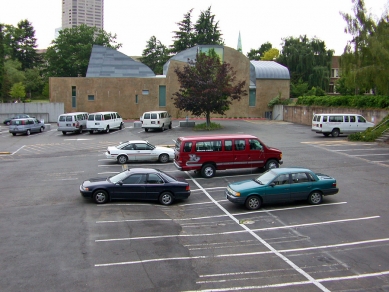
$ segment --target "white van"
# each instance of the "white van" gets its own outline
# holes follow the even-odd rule
[[[171,129],[172,127],[172,122],[171,115],[166,111],[149,111],[151,112],[146,112],[141,116],[140,120],[142,123],[142,129],[143,127],[147,133],[149,129],[157,129],[161,131],[165,129]]]
[[[88,112],[75,112],[71,113],[62,114],[58,117],[57,126],[58,126],[57,130],[62,132],[63,135],[66,135],[67,132],[71,132],[82,133],[84,129],[85,131],[87,127]]]
[[[96,131],[100,132],[104,131],[107,133],[112,129],[116,128],[121,130],[124,126],[123,121],[120,115],[116,112],[110,112],[106,111],[108,112],[98,112],[89,114],[87,124],[87,128],[91,135],[92,134]]]
[[[356,114],[314,114],[312,121],[312,131],[315,131],[316,133],[320,133],[327,137],[331,134],[333,137],[337,137],[341,134],[348,134],[352,133],[365,131],[367,128],[374,127],[374,123],[368,122],[366,120],[363,116]]]

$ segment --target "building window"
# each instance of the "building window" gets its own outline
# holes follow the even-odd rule
[[[138,104],[138,95],[135,95],[135,103]]]
[[[88,95],[88,101],[94,101],[95,99],[94,95]]]
[[[339,69],[331,69],[331,78],[339,78]]]
[[[76,100],[76,86],[72,86],[72,107],[75,108],[76,108],[77,105]]]
[[[142,90],[142,95],[149,95],[149,90]]]
[[[250,89],[249,92],[249,106],[251,107],[255,107],[256,103],[256,89]]]
[[[166,107],[166,86],[159,86],[159,107]]]

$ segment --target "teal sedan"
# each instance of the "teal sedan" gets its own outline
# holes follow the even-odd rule
[[[339,190],[335,179],[325,174],[317,173],[305,168],[275,168],[267,171],[256,178],[232,183],[227,186],[226,192],[226,196],[228,200],[234,203],[245,205],[249,210],[256,210],[260,208],[262,204],[294,201],[301,200],[306,200],[311,204],[316,205],[322,203],[324,196],[337,194]]]

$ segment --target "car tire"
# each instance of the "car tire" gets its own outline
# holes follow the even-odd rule
[[[323,133],[324,136],[327,137],[331,134],[328,133]]]
[[[169,155],[165,153],[164,153],[160,155],[159,158],[159,162],[164,163],[170,162],[169,161]]]
[[[79,134],[82,134],[83,132],[83,128],[81,125],[78,131]]]
[[[26,135],[29,136],[31,133],[29,129],[26,131]]]
[[[119,164],[123,164],[127,163],[128,159],[129,158],[125,155],[119,155],[117,159],[117,160]]]
[[[265,166],[266,171],[267,170],[277,168],[279,168],[279,164],[276,160],[272,159],[268,160]]]
[[[148,128],[145,128],[145,132],[148,132]]]
[[[90,130],[89,133],[92,134],[94,133],[94,130]]]
[[[103,204],[108,202],[109,196],[107,192],[103,190],[96,190],[93,195],[93,199],[96,204]]]
[[[308,202],[313,205],[317,205],[322,203],[323,199],[322,193],[318,191],[314,191],[310,193],[308,197]]]
[[[165,205],[171,205],[173,203],[174,199],[171,193],[169,192],[164,192],[159,196],[159,200],[160,204]]]
[[[121,123],[119,129],[122,130],[124,126],[123,123]]]
[[[163,123],[162,126],[160,130],[162,133],[165,129],[165,127]]]
[[[13,136],[16,136],[16,133],[12,133]]]
[[[110,132],[110,130],[109,126],[107,126],[105,132],[108,133]]]
[[[333,129],[331,133],[332,137],[339,137],[340,132],[339,129]]]
[[[66,132],[64,131],[61,132],[63,133],[61,134],[66,135]]]
[[[245,202],[245,207],[250,210],[256,210],[260,208],[262,204],[260,197],[256,196],[251,196],[247,198]]]
[[[6,122],[6,125],[9,126],[10,124],[10,122]]]
[[[215,166],[211,164],[207,164],[202,167],[201,172],[202,177],[207,178],[211,178],[215,175],[216,171]]]
[[[172,129],[172,123],[169,124],[169,129]]]
[[[44,128],[42,126],[40,129],[41,134],[44,130]]]

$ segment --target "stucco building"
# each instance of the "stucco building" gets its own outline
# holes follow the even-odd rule
[[[124,119],[138,119],[143,112],[151,110],[167,110],[175,118],[182,118],[192,114],[181,111],[174,106],[172,98],[174,92],[178,92],[180,85],[174,70],[177,67],[181,68],[187,64],[188,59],[195,59],[197,52],[205,52],[212,48],[220,56],[222,61],[230,64],[237,73],[237,79],[246,81],[247,96],[242,97],[240,101],[235,101],[223,117],[265,117],[266,112],[272,111],[267,106],[269,101],[281,93],[281,98],[289,98],[290,88],[290,76],[287,68],[273,61],[251,61],[240,52],[229,47],[217,45],[199,45],[179,53],[171,58],[164,66],[163,75],[155,75],[149,67],[113,49],[100,46],[93,46],[86,77],[77,77],[65,78],[53,77],[49,79],[50,89],[50,102],[64,102],[65,112],[84,111],[88,112],[105,111],[118,111]]]

